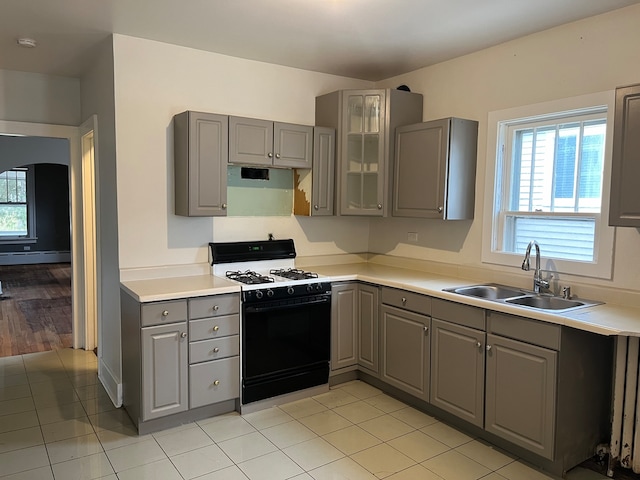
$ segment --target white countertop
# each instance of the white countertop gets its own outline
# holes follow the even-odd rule
[[[640,308],[629,307],[611,304],[607,304],[584,307],[566,313],[554,313],[442,291],[446,288],[482,283],[459,278],[442,276],[427,272],[405,269],[370,263],[352,263],[348,264],[313,266],[304,267],[327,277],[327,281],[333,282],[355,280],[402,289],[460,303],[500,312],[522,316],[604,335],[640,336]],[[227,280],[209,275],[131,281],[122,283],[122,287],[139,302],[149,302],[220,294],[240,291],[238,284]]]

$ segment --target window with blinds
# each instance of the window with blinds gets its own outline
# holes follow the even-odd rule
[[[596,225],[601,209],[603,171],[607,122],[607,109],[565,112],[534,118],[512,120],[501,124],[502,152],[502,184],[496,186],[501,189],[498,213],[498,230],[503,252],[512,253],[523,253],[530,240],[537,239],[547,257],[577,261],[592,262],[595,255]]]

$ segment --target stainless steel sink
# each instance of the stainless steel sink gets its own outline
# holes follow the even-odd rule
[[[466,296],[470,296],[484,299],[500,303],[505,303],[528,308],[553,312],[569,311],[574,309],[601,304],[602,302],[580,299],[567,299],[556,296],[544,294],[537,294],[528,290],[497,284],[484,284],[480,285],[464,286],[443,289],[446,291]]]
[[[484,285],[477,285],[451,288],[443,289],[446,291],[468,296],[478,297],[490,300],[497,300],[521,296],[531,292],[513,287],[496,284],[486,284]]]
[[[581,301],[566,299],[560,297],[537,295],[532,295],[530,296],[526,296],[506,299],[504,303],[507,303],[545,310],[565,310],[594,304],[591,302],[587,303]]]

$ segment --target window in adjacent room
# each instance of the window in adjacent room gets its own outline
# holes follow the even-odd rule
[[[610,278],[613,237],[613,230],[607,226],[602,213],[608,211],[602,207],[609,200],[604,195],[610,155],[609,108],[607,104],[585,104],[579,108],[560,110],[562,101],[556,105],[546,104],[547,108],[557,107],[537,114],[543,107],[539,105],[532,107],[531,114],[524,116],[509,116],[509,112],[494,112],[496,133],[495,149],[488,153],[495,162],[489,162],[493,200],[488,218],[492,218],[490,239],[485,235],[483,259],[493,263],[520,265],[514,256],[521,257],[530,241],[536,239],[541,246],[544,259],[552,259],[559,272]],[[524,108],[510,113],[526,113]]]
[[[35,222],[33,209],[32,178],[32,171],[29,167],[11,169],[0,173],[0,241],[8,242],[32,239],[35,235],[34,228]]]

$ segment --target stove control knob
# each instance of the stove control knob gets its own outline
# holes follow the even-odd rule
[[[262,299],[263,297],[263,292],[261,291],[257,291],[255,295],[256,298],[258,299]]]
[[[313,290],[313,285],[309,284],[306,288],[307,292],[312,292]]]
[[[273,297],[274,295],[274,294],[273,290],[269,290],[271,289],[267,290],[267,296],[269,297]]]
[[[291,286],[290,286],[287,288],[287,292],[289,295],[293,295],[294,293],[294,288]]]
[[[319,291],[323,290],[322,289],[322,285],[321,284],[317,284],[316,286],[316,290]]]

